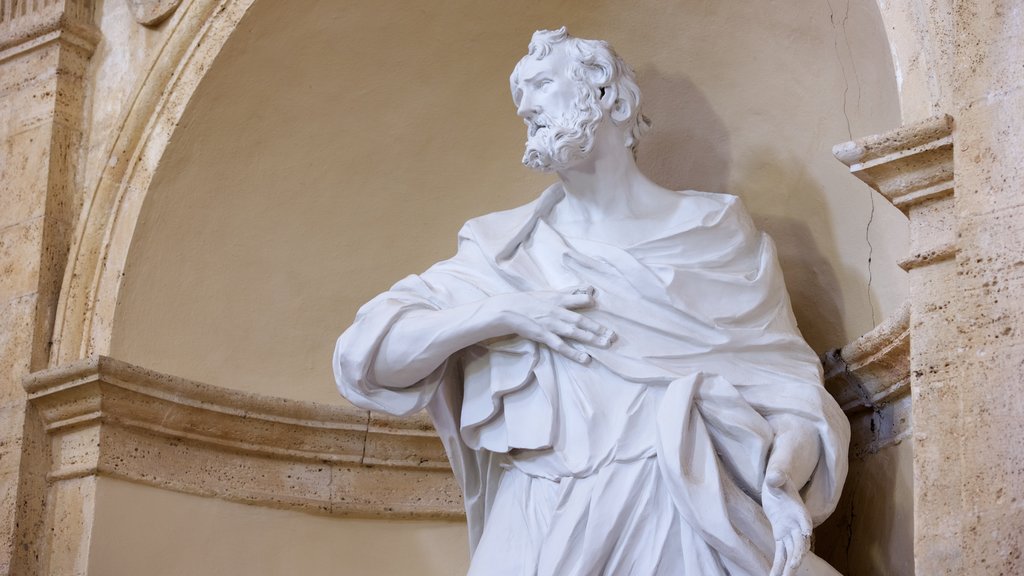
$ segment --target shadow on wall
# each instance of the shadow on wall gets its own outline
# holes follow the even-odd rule
[[[849,475],[835,513],[815,530],[814,550],[817,554],[827,560],[840,572],[849,576],[898,576],[914,573],[913,555],[904,552],[913,549],[913,479],[911,446],[905,442],[861,457],[851,457]]]
[[[799,214],[819,217],[827,213],[824,192],[800,162],[783,160],[772,150],[760,150],[750,156],[751,160],[730,175],[730,140],[728,130],[702,91],[690,79],[666,77],[657,70],[649,68],[637,72],[644,86],[645,113],[653,122],[652,130],[640,145],[638,163],[643,172],[661,185],[677,190],[689,189],[733,193],[743,197],[759,228],[771,235],[775,241],[798,323],[805,338],[815,351],[820,352],[844,344],[843,292],[837,275],[825,255],[836,252],[835,246],[818,247],[810,224],[802,216],[774,215],[782,206],[777,200],[796,200],[800,207]],[[865,286],[848,287],[860,294]],[[815,221],[814,227],[829,225]]]
[[[842,345],[844,340],[842,294],[838,278],[826,257],[817,247],[809,225],[799,218],[754,215],[755,221],[760,229],[766,232],[774,239],[792,303],[794,314],[804,338],[815,351],[820,353]]]
[[[639,147],[638,162],[642,172],[661,185],[674,190],[694,190],[724,192],[729,179],[730,152],[728,131],[701,90],[686,77],[668,78],[653,68],[637,72],[644,89],[644,112],[653,121],[653,127]]]
[[[736,172],[732,191],[743,198],[757,226],[774,239],[797,321],[804,338],[816,352],[821,353],[845,344],[844,289],[856,294],[863,293],[867,285],[841,286],[839,278],[827,255],[839,253],[834,243],[824,246],[817,244],[820,238],[834,239],[834,233],[814,235],[815,228],[831,229],[831,223],[820,220],[828,214],[825,193],[820,184],[810,175],[802,162],[781,158],[772,150],[760,149],[748,155],[748,161]]]

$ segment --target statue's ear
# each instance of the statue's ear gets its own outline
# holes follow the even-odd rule
[[[631,112],[629,103],[623,99],[618,97],[618,91],[614,85],[600,86],[597,92],[602,109],[609,113],[612,119],[616,123],[621,123],[629,119]]]
[[[611,107],[610,112],[611,117],[614,122],[620,124],[629,120],[632,114],[631,106],[625,99],[619,98],[614,101]]]

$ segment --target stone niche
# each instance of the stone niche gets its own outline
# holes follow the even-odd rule
[[[907,301],[907,268],[921,279],[956,259],[947,246],[922,244],[929,229],[950,232],[945,194],[906,177],[925,148],[952,153],[942,118],[897,134],[888,131],[938,110],[910,102],[908,87],[921,91],[927,73],[900,60],[905,85],[898,86],[889,48],[914,38],[882,24],[912,20],[871,3],[795,2],[766,11],[758,5],[643,2],[588,9],[539,2],[527,7],[458,2],[439,7],[239,0],[68,2],[6,3],[0,9],[0,81],[4,87],[5,146],[49,163],[14,162],[0,166],[4,181],[26,183],[0,229],[5,246],[20,246],[13,259],[45,263],[0,286],[7,298],[4,332],[18,335],[6,356],[5,413],[16,414],[8,445],[25,447],[24,465],[2,478],[21,495],[25,558],[10,561],[51,573],[134,573],[139,558],[163,557],[176,573],[226,573],[216,563],[232,555],[248,574],[273,573],[244,544],[277,521],[284,527],[264,546],[300,549],[313,572],[332,561],[332,540],[358,542],[357,532],[432,543],[445,552],[397,567],[385,552],[374,558],[393,573],[453,573],[466,567],[461,505],[438,441],[424,420],[399,421],[354,409],[337,399],[330,380],[330,346],[361,303],[397,279],[451,253],[458,226],[471,216],[528,202],[548,183],[518,167],[522,129],[507,95],[507,76],[535,27],[567,24],[575,35],[609,38],[636,68],[656,128],[640,151],[640,163],[656,180],[671,187],[726,191],[741,195],[760,226],[775,236],[802,330],[824,361],[828,387],[850,416],[855,430],[851,477],[839,512],[817,533],[817,551],[848,574],[905,574],[913,570],[911,335],[926,300]],[[199,514],[224,545],[188,538],[177,509]],[[131,531],[130,510],[156,510],[164,528]],[[45,540],[48,520],[60,526]]]

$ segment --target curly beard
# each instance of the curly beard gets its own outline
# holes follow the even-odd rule
[[[593,147],[595,132],[604,114],[591,90],[582,89],[573,106],[574,111],[557,118],[541,115],[527,121],[528,133],[525,152],[522,161],[525,166],[543,172],[550,172],[565,169],[588,156]]]

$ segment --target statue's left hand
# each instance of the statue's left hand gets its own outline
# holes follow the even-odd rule
[[[788,474],[770,467],[766,475],[762,496],[763,509],[772,527],[775,544],[775,556],[770,576],[795,576],[797,569],[810,548],[810,540],[812,525],[808,512],[798,491]]]

